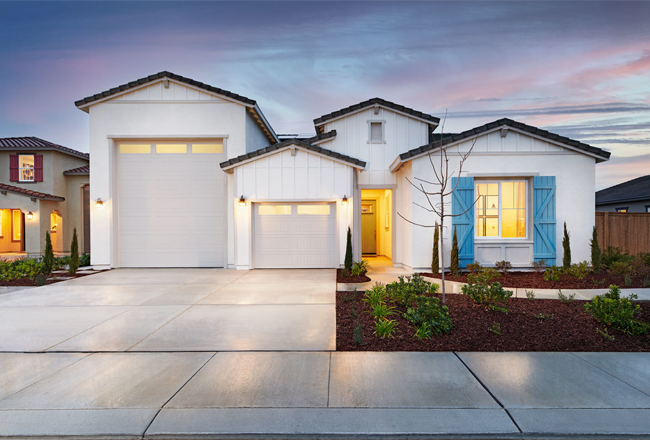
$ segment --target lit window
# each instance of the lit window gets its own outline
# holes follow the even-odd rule
[[[161,154],[187,154],[187,144],[156,144],[156,153]]]
[[[383,123],[381,122],[371,122],[370,125],[370,142],[373,143],[379,143],[383,142],[384,138],[383,137]]]
[[[628,208],[626,207],[622,207],[624,208],[616,208],[616,212],[626,213],[628,212]]]
[[[22,233],[22,212],[19,210],[12,210],[12,241],[20,241]]]
[[[291,205],[259,205],[258,211],[259,215],[291,215]]]
[[[645,208],[647,213],[650,213],[650,205],[646,205]]]
[[[479,237],[526,238],[526,182],[505,181],[492,183],[480,183],[475,186],[478,199],[476,204],[477,216],[476,232]]]
[[[298,215],[330,215],[330,205],[298,205],[297,210]]]
[[[223,143],[206,143],[204,144],[192,144],[192,153],[197,154],[195,153],[206,154],[218,154],[222,153],[223,149]]]
[[[19,155],[19,174],[21,182],[33,182],[35,179],[35,164],[34,155]]]
[[[120,144],[120,154],[151,154],[151,148],[150,144]]]

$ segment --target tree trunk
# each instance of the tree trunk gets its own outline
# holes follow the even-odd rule
[[[444,305],[446,300],[445,277],[445,272],[444,241],[444,197],[441,193],[441,200],[440,223],[440,245],[442,274],[441,278],[442,282],[442,302]]]

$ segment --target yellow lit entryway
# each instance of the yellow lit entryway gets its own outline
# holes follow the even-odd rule
[[[361,191],[361,220],[362,252],[363,256],[384,256],[392,260],[393,242],[393,220],[392,216],[393,212],[393,195],[391,189],[366,189]]]

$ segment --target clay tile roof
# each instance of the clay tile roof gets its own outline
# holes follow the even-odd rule
[[[88,165],[80,167],[64,171],[63,174],[66,175],[89,175],[90,171],[90,169],[89,165]]]
[[[89,160],[89,154],[80,152],[67,147],[52,143],[36,137],[12,137],[10,138],[0,138],[0,149],[11,150],[52,150],[57,151],[84,159]]]
[[[646,175],[596,192],[596,205],[641,200],[650,200],[650,175]]]
[[[0,183],[0,192],[7,191],[22,195],[33,198],[37,198],[43,200],[59,201],[63,201],[66,199],[63,197],[57,196],[39,192],[6,184]]]
[[[362,102],[336,111],[322,116],[318,118],[314,119],[314,125],[317,126],[322,125],[325,121],[375,105],[379,105],[399,111],[413,116],[417,118],[427,120],[436,125],[439,123],[440,119],[429,114],[418,111],[377,97]]]
[[[557,134],[551,133],[545,130],[506,118],[505,118],[456,134],[443,135],[442,140],[438,139],[430,143],[403,153],[399,156],[402,161],[405,161],[412,157],[425,152],[438,149],[442,146],[465,139],[500,126],[507,126],[522,130],[541,137],[571,146],[596,155],[607,161],[610,157],[611,153],[601,149]]]
[[[360,160],[349,156],[338,153],[304,141],[293,139],[289,139],[246,154],[238,156],[222,163],[220,165],[222,169],[228,169],[237,164],[261,156],[265,155],[286,147],[293,145],[301,147],[311,151],[349,163],[360,168],[365,168],[366,162]]]

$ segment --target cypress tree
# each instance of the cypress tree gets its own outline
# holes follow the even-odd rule
[[[564,233],[562,242],[563,250],[563,268],[568,269],[571,265],[571,260],[570,239],[569,234],[567,230],[566,222],[564,222]]]
[[[54,257],[52,245],[50,236],[49,231],[46,231],[46,240],[45,253],[43,258],[44,268],[44,273],[49,274],[52,272],[54,263]]]
[[[439,229],[437,221],[434,230],[433,246],[432,255],[432,259],[431,268],[434,275],[439,273]]]
[[[346,271],[348,275],[352,269],[353,262],[352,251],[351,234],[351,230],[349,226],[348,228],[347,235],[347,239],[345,259],[344,261],[345,271]]]
[[[458,243],[457,238],[456,227],[454,227],[452,247],[451,254],[451,274],[455,276],[459,274],[459,256]]]
[[[596,226],[593,227],[592,237],[590,241],[591,253],[591,260],[594,273],[599,273],[601,264],[601,250],[599,246]]]
[[[72,275],[76,274],[78,268],[80,263],[79,258],[79,253],[78,240],[77,235],[76,228],[74,228],[72,241],[69,268],[68,272]]]

